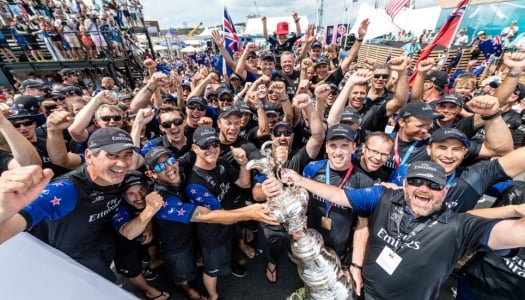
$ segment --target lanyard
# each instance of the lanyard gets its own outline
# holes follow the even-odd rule
[[[446,185],[448,187],[450,187],[455,178],[456,174],[456,173],[455,169],[447,180]]]
[[[404,165],[419,143],[419,141],[414,141],[410,146],[406,153],[404,155],[401,161],[400,160],[399,150],[398,147],[399,147],[398,143],[399,135],[396,135],[394,146],[394,154],[395,166],[396,168],[400,166],[400,165]]]
[[[351,164],[346,173],[343,179],[338,187],[341,189],[347,181],[349,178],[352,172],[353,168],[353,164]],[[329,185],[330,185],[330,172],[329,161],[326,162],[325,173],[325,183]],[[326,216],[327,218],[333,206],[333,202],[325,201],[326,211]]]
[[[420,223],[409,233],[405,235],[401,235],[400,225],[403,218],[404,214],[395,214],[397,215],[393,216],[395,218],[397,234],[396,241],[396,247],[393,251],[397,253],[400,250],[404,243],[407,243],[414,239],[415,236],[426,228],[430,223],[434,221],[432,218],[427,219],[424,223]]]

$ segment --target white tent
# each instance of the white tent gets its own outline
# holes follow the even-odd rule
[[[190,46],[183,48],[181,51],[181,52],[186,53],[193,53],[198,51],[198,49],[196,49],[196,48],[192,46]]]
[[[267,24],[268,34],[271,35],[276,29],[277,23],[282,22],[288,22],[289,26],[289,33],[295,32],[295,24],[293,19],[290,15],[286,17],[267,17]],[[259,36],[263,34],[262,22],[260,18],[252,18],[247,21],[245,30],[242,34],[246,36]],[[299,22],[301,27],[301,31],[304,33],[309,25],[307,16],[300,16],[300,20]]]
[[[429,7],[420,9],[404,9],[396,15],[393,23],[391,19],[385,12],[384,8],[374,9],[374,7],[368,4],[362,3],[357,14],[356,21],[350,32],[358,34],[357,33],[361,21],[368,17],[371,23],[368,28],[366,39],[371,39],[392,32],[395,36],[399,30],[403,29],[407,31],[409,30],[418,35],[422,33],[423,29],[433,29],[435,26],[439,17],[441,10],[442,9],[438,6]]]

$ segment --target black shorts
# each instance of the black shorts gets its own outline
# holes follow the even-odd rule
[[[204,272],[208,275],[212,277],[221,276],[225,276],[230,275],[232,271],[231,267],[232,261],[232,254],[233,236],[230,236],[230,238],[222,244],[217,247],[209,248],[201,247],[203,259],[204,268]]]
[[[128,278],[132,278],[138,276],[142,271],[142,257],[143,250],[141,245],[137,241],[133,240],[128,240],[124,237],[120,236],[116,238],[117,244],[117,253],[114,259],[115,266],[117,272],[123,276]]]
[[[0,39],[0,48],[10,48],[9,44],[7,43],[6,39]]]
[[[185,248],[178,251],[174,251],[170,249],[162,249],[164,261],[165,266],[170,280],[176,283],[182,283],[185,281],[189,281],[193,280],[197,278],[197,272],[195,256],[195,243],[193,242]]]

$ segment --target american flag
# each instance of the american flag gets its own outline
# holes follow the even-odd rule
[[[390,16],[393,21],[395,19],[394,18],[403,8],[408,6],[409,5],[411,0],[389,0],[386,5],[385,8],[386,14]]]
[[[234,24],[228,11],[226,7],[224,7],[224,19],[223,24],[224,40],[226,49],[229,49],[231,53],[235,52],[236,51],[240,51],[240,40],[235,28]]]

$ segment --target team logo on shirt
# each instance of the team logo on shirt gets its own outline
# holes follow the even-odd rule
[[[408,242],[403,241],[403,239],[400,240],[388,234],[387,230],[383,228],[381,228],[378,232],[377,234],[378,238],[382,240],[393,248],[397,249],[398,247],[399,249],[408,248],[418,250],[420,249],[420,241],[409,240]]]
[[[518,256],[515,256],[511,258],[504,258],[504,260],[505,264],[510,271],[518,276],[525,278],[525,261],[522,257]]]

